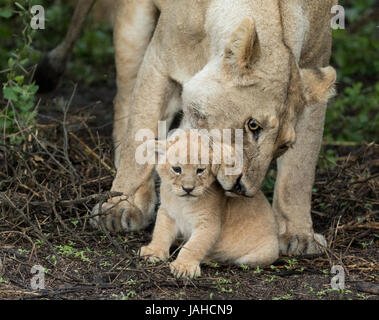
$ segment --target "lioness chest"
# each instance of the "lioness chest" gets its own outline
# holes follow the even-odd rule
[[[155,35],[153,40],[166,64],[171,77],[179,83],[183,83],[191,78],[205,66],[209,59],[209,40],[205,30],[207,10],[212,0],[177,0],[175,1],[168,1],[162,8],[161,14],[158,22]]]

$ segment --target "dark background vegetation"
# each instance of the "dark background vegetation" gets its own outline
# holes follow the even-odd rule
[[[46,0],[42,3],[46,10],[46,29],[35,31],[28,28],[30,17],[28,9],[31,4],[42,4],[37,0],[19,0],[17,5],[15,1],[0,0],[0,112],[0,298],[132,298],[271,299],[363,299],[376,297],[370,284],[378,282],[378,224],[377,220],[379,155],[377,141],[379,134],[379,20],[376,0],[339,1],[346,9],[346,30],[334,30],[334,46],[331,64],[338,71],[337,96],[330,102],[327,113],[324,140],[315,183],[312,210],[316,230],[326,235],[330,248],[326,257],[314,259],[285,259],[265,269],[250,270],[244,266],[240,268],[214,265],[206,267],[202,280],[189,283],[177,282],[170,277],[167,267],[161,265],[147,267],[136,258],[137,248],[149,240],[151,230],[122,237],[105,234],[96,234],[87,227],[87,214],[96,201],[106,199],[93,197],[109,191],[113,175],[111,134],[112,124],[112,102],[115,92],[114,50],[112,44],[112,29],[107,22],[95,22],[91,14],[82,36],[76,45],[66,71],[57,90],[47,95],[40,95],[30,78],[44,53],[53,48],[62,40],[73,12],[75,1]],[[47,264],[46,271],[51,289],[38,294],[30,292],[28,285],[30,266],[42,260]],[[347,291],[334,293],[329,288],[330,276],[328,271],[333,264],[342,264],[352,280]],[[276,170],[274,165],[268,174],[264,188],[268,198],[272,199]]]

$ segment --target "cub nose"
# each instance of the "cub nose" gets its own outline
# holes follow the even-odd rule
[[[189,194],[196,188],[193,187],[186,187],[182,186],[182,189]]]
[[[246,192],[246,188],[242,182],[241,183],[242,176],[242,174],[237,180],[232,190],[234,190],[232,191],[239,195],[244,195]]]

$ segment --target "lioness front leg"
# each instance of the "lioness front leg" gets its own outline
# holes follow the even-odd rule
[[[169,258],[169,250],[171,246],[177,235],[178,231],[174,220],[169,216],[167,212],[164,208],[160,208],[157,214],[157,219],[155,225],[153,234],[152,239],[148,246],[142,247],[140,251],[140,256],[149,259],[150,261],[161,260],[165,260]]]
[[[217,223],[204,221],[196,227],[189,240],[188,240],[180,251],[176,260],[170,264],[171,271],[176,278],[186,277],[193,278],[201,275],[200,263],[202,262],[216,242],[219,236],[221,228],[221,223]]]
[[[121,143],[126,133],[126,129],[128,120],[132,111],[132,98],[139,70],[147,48],[151,40],[159,14],[152,0],[131,0],[129,1],[119,1],[117,5],[117,12],[114,31],[115,58],[117,74],[117,95],[114,102],[113,140],[115,149],[114,158],[114,162],[117,169],[119,167],[121,151]],[[136,12],[140,13],[136,19]]]
[[[121,149],[120,164],[111,191],[123,192],[128,197],[127,201],[121,201],[117,198],[111,200],[102,207],[107,210],[112,205],[110,214],[105,216],[105,226],[109,229],[110,226],[114,232],[122,229],[126,231],[132,231],[139,230],[146,227],[152,215],[154,206],[153,186],[152,177],[154,166],[143,162],[139,164],[136,158],[136,151],[141,142],[136,141],[136,134],[141,130],[148,131],[157,138],[158,128],[158,122],[164,115],[168,97],[173,89],[173,84],[166,73],[166,69],[159,57],[159,52],[152,43],[147,51],[140,69],[133,94],[125,135],[121,142]],[[93,214],[98,214],[100,210],[99,204],[93,209]]]
[[[307,106],[298,121],[296,129],[296,143],[293,148],[287,151],[278,161],[278,174],[275,189],[273,207],[278,217],[279,223],[281,227],[280,242],[281,254],[297,255],[302,254],[316,254],[322,252],[322,247],[326,247],[326,240],[322,235],[314,234],[311,215],[311,205],[312,189],[314,182],[316,167],[322,141],[326,108],[326,103],[321,103],[310,106]]]

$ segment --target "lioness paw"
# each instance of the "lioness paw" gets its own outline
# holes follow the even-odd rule
[[[139,253],[141,257],[152,263],[154,263],[158,261],[163,261],[168,259],[169,258],[169,254],[168,251],[160,248],[156,248],[149,246],[145,246],[141,248]]]
[[[316,233],[313,236],[313,241],[311,241],[309,242],[307,247],[306,254],[312,255],[315,254],[319,254],[323,253],[325,248],[327,248],[327,242],[324,236],[320,234]]]
[[[310,255],[314,255],[323,253],[323,249],[327,247],[327,243],[324,237],[320,234],[299,234],[297,235],[285,235],[281,237],[280,242],[280,250],[281,254],[288,255],[303,255],[305,254]]]
[[[121,197],[119,198],[115,198],[108,202],[103,204],[100,209],[100,204],[97,204],[93,209],[91,213],[90,222],[91,226],[95,228],[101,228],[101,226],[105,227],[108,231],[117,233],[123,231],[129,232],[130,231],[137,231],[143,229],[147,224],[146,218],[145,220],[142,213],[138,208],[126,201],[126,197]]]
[[[184,277],[193,278],[198,277],[201,275],[201,271],[199,263],[183,263],[179,261],[176,260],[170,264],[170,269],[172,274],[177,278],[186,278]]]

